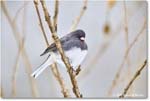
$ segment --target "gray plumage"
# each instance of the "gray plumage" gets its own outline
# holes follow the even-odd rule
[[[85,37],[85,32],[82,30],[77,30],[75,31],[74,31],[61,38],[60,39],[61,44],[64,51],[70,50],[70,49],[75,47],[80,48],[82,49],[80,50],[87,50],[88,49],[87,44],[83,41],[80,40],[81,37]],[[39,56],[42,56],[49,52],[57,52],[57,48],[55,43],[53,43]]]
[[[81,63],[84,59],[87,53],[88,48],[87,45],[84,40],[85,40],[85,32],[81,30],[78,30],[74,31],[61,38],[60,41],[63,49],[73,68],[75,71],[76,69]],[[31,75],[32,77],[36,78],[49,66],[53,63],[55,62],[61,65],[61,66],[65,66],[59,54],[57,54],[58,52],[57,48],[55,43],[54,43],[50,45],[40,56],[44,55],[50,52],[51,52],[45,62],[36,69]]]

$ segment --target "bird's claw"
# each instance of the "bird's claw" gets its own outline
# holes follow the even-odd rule
[[[80,66],[80,64],[76,70],[75,70],[71,67],[69,71],[75,75],[76,77],[78,75],[81,70]]]

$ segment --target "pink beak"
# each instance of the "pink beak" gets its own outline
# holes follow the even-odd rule
[[[83,37],[81,37],[80,40],[83,41],[86,39]]]

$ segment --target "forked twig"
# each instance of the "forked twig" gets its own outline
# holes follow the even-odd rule
[[[87,6],[88,0],[84,0],[83,3],[83,5],[79,14],[80,15],[76,17],[73,21],[72,25],[70,29],[70,32],[75,30],[79,23],[87,8]]]
[[[141,71],[145,68],[143,67],[146,67],[147,61],[146,59],[143,64],[140,68],[140,69],[137,70],[133,77],[129,82],[125,88],[123,92],[119,97],[120,98],[124,98],[131,86],[134,82],[138,76],[140,76]]]
[[[38,0],[34,0],[34,3],[38,17],[40,25],[40,27],[42,31],[42,33],[43,35],[47,46],[49,46],[49,44],[48,40],[46,36],[46,34],[44,30],[43,24],[41,18],[38,6]]]
[[[38,95],[37,88],[34,80],[30,77],[31,71],[31,65],[29,59],[25,50],[23,46],[22,53],[21,51],[24,63],[26,66],[27,73],[29,78],[30,84],[31,82],[31,87],[32,95],[35,97]],[[4,13],[5,14],[8,21],[12,29],[14,37],[15,37],[16,41],[18,44],[18,46],[21,46],[21,35],[17,29],[17,27],[15,23],[13,23],[13,21],[10,16],[6,7],[4,1],[1,1],[2,6],[1,4],[2,8],[2,9]]]
[[[29,1],[25,1],[23,6],[20,7],[17,11],[13,19],[14,24],[16,22],[16,18],[17,20],[20,13],[24,8],[26,6],[29,4]]]
[[[25,37],[23,37],[23,39],[21,41],[21,46],[19,46],[18,52],[16,57],[13,71],[12,80],[12,96],[15,97],[16,95],[16,82],[17,72],[18,68],[19,58],[21,54],[21,52],[24,46]],[[26,11],[25,7],[27,6],[28,2],[24,2],[23,6],[20,8],[18,10],[13,20],[13,23],[16,23],[16,20],[23,8],[23,13],[22,17],[24,18],[22,18],[23,22],[22,20],[23,24],[21,25],[23,25],[22,29],[22,33],[25,34],[25,28],[26,22],[25,17],[26,19],[25,14],[26,16]]]
[[[59,39],[55,30],[55,28],[52,24],[50,16],[46,6],[45,1],[41,0],[41,4],[44,12],[45,18],[46,21],[52,34],[52,37],[60,54],[61,56],[61,58],[65,65],[68,71],[71,81],[73,87],[73,91],[76,96],[76,97],[80,98],[78,97],[82,97],[82,95],[81,95],[78,87],[77,82],[75,78],[75,76],[73,72],[72,68],[68,60],[65,55],[63,50]]]
[[[123,67],[125,62],[126,62],[128,55],[131,49],[137,41],[140,36],[140,34],[141,36],[146,27],[146,20],[144,20],[144,23],[140,31],[137,35],[133,41],[129,46],[127,50],[126,49],[125,54],[123,58],[122,62],[119,67],[117,72],[116,73],[116,74],[112,82],[112,83],[108,92],[108,94],[111,94],[113,90],[116,86],[116,84],[117,84],[120,77],[120,75],[122,71],[122,67]]]
[[[69,97],[68,91],[65,86],[64,82],[61,76],[61,74],[60,74],[56,64],[54,63],[54,64],[50,66],[52,67],[50,67],[54,76],[55,76],[59,83],[61,87],[63,95],[65,96],[63,97]],[[49,45],[46,35],[42,22],[40,14],[38,7],[38,0],[34,0],[34,3],[38,17],[40,23],[40,27],[42,31],[45,41],[47,45],[48,48]],[[57,25],[56,22],[57,24],[57,21],[53,22],[56,24],[55,27],[56,29]],[[55,18],[57,14],[55,14],[55,15],[54,19],[58,19],[56,18]],[[57,8],[56,6],[55,10]],[[55,13],[57,13],[57,9],[56,12]]]

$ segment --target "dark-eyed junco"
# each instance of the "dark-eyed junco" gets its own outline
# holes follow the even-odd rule
[[[87,54],[87,50],[88,50],[87,44],[85,42],[85,32],[82,30],[77,30],[75,31],[74,31],[68,34],[61,38],[60,39],[61,44],[66,56],[69,60],[70,63],[74,70],[79,66],[84,59]],[[63,66],[65,66],[58,51],[55,43],[51,44],[40,56],[42,56],[48,53],[49,53],[49,55],[45,62],[36,70],[30,75],[34,77],[35,78],[36,78],[49,66],[53,63],[55,62]]]

